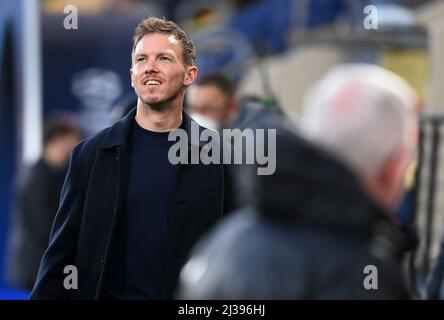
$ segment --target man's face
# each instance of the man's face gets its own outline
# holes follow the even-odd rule
[[[154,107],[156,106],[161,108],[178,98],[183,97],[184,88],[194,82],[198,69],[194,66],[186,66],[183,61],[182,56],[182,48],[180,42],[172,35],[157,33],[145,35],[137,44],[135,48],[132,68],[130,69],[131,77],[131,84],[140,100],[145,104]]]
[[[205,84],[191,87],[187,95],[190,113],[195,113],[209,118],[219,124],[226,120],[230,115],[232,107],[232,100],[224,94],[217,86],[210,84]]]

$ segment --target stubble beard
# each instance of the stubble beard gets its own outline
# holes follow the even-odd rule
[[[144,107],[151,110],[159,112],[164,112],[172,108],[173,107],[173,103],[172,102],[180,95],[181,91],[179,88],[177,91],[163,99],[157,100],[155,99],[151,101],[149,99],[145,99],[142,95],[138,95],[138,97],[142,102]]]
[[[139,96],[139,98],[142,102],[144,107],[145,108],[156,111],[164,111],[168,109],[170,104],[168,103],[169,99],[162,101],[163,100],[157,101],[150,101],[146,99],[145,99],[141,96]]]

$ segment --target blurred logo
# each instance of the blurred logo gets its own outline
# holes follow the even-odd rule
[[[87,133],[91,134],[96,132],[111,124],[114,119],[111,111],[116,101],[121,95],[123,91],[120,77],[116,72],[109,70],[98,68],[90,68],[77,73],[73,76],[71,90],[72,94],[78,98],[81,102],[81,111],[80,116],[82,124]]]

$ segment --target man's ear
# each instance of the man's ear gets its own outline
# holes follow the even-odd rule
[[[191,85],[196,79],[198,71],[198,68],[195,66],[188,66],[187,68],[186,66],[186,71],[184,81],[184,85],[187,86]]]
[[[131,81],[131,85],[134,89],[134,79],[133,70],[134,69],[130,68],[130,73]]]
[[[378,177],[380,182],[385,186],[386,185],[391,185],[397,175],[397,172],[399,172],[400,158],[400,157],[399,153],[393,153],[385,162],[382,167]]]
[[[405,156],[402,152],[396,152],[389,157],[386,161],[381,170],[379,176],[380,185],[385,191],[388,198],[393,202],[399,201],[399,197],[401,196],[403,191],[405,190],[404,179],[408,165],[408,162]]]

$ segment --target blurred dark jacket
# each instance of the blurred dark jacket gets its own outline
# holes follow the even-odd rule
[[[43,257],[37,280],[31,295],[31,299],[102,299],[103,285],[119,218],[124,207],[124,201],[128,187],[130,153],[128,143],[130,131],[135,119],[135,108],[129,114],[112,126],[86,139],[76,146],[71,154],[70,165],[61,196],[60,205],[54,223],[49,246]],[[180,270],[187,258],[190,249],[195,243],[222,215],[235,209],[236,205],[226,165],[220,164],[180,164],[177,175],[169,224],[170,232],[166,286],[164,294],[164,298],[170,298],[177,284]],[[75,265],[78,271],[78,290],[68,290],[64,289],[64,268],[68,265]],[[191,118],[184,112],[182,127],[191,138]],[[202,142],[194,143],[189,140],[189,153],[194,148],[202,148]]]
[[[318,149],[289,132],[279,130],[277,141],[277,167],[274,175],[258,176],[256,187],[256,200],[254,206],[239,211],[221,224],[197,246],[191,259],[183,270],[178,297],[188,299],[408,299],[409,295],[402,276],[401,263],[404,252],[410,249],[408,239],[394,226],[387,213],[364,194],[357,179],[350,171],[326,153]],[[364,288],[365,273],[364,268],[369,264],[377,267],[378,290],[368,290]]]
[[[12,219],[12,223],[9,244],[9,254],[8,279],[12,286],[22,289],[30,291],[34,284],[43,254],[48,245],[52,225],[58,207],[60,194],[66,172],[64,169],[58,169],[50,166],[42,159],[28,169],[18,182],[15,209]]]

